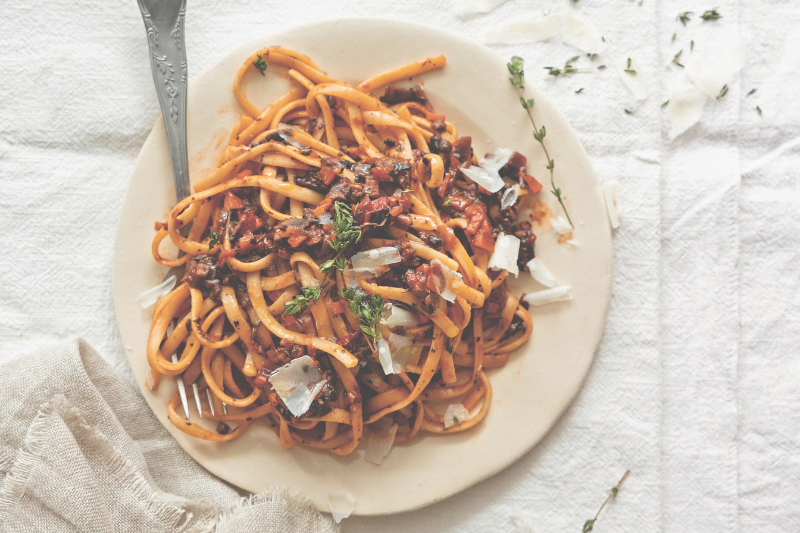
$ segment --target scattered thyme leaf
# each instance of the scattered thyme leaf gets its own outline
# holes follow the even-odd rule
[[[336,257],[322,263],[319,267],[320,271],[327,274],[333,270],[334,268],[340,272],[341,272],[346,268],[347,264],[347,259],[343,257]]]
[[[694,47],[694,42],[692,39],[690,42],[690,52],[692,52]]]
[[[457,416],[453,416],[453,421],[460,426],[462,425],[460,421]],[[574,2],[577,0],[573,0]]]
[[[682,68],[685,68],[683,67],[685,66],[680,63],[680,58],[682,54],[682,48],[674,57],[672,61],[674,64]]]
[[[676,20],[680,21],[683,25],[684,27],[690,20],[690,16],[694,13],[692,12],[687,12],[689,11],[681,13],[676,17]]]
[[[678,33],[673,33],[671,40],[671,42],[675,42],[677,34]]]
[[[412,192],[412,189],[405,189],[400,191],[402,192],[400,193],[408,193]]]
[[[572,62],[578,59],[580,56],[574,56],[574,57],[565,62],[564,66],[562,68],[552,67],[543,67],[547,70],[549,75],[556,76],[563,76],[571,74],[578,72],[578,69],[572,66]]]
[[[284,303],[284,315],[291,315],[301,313],[307,309],[319,299],[321,293],[320,289],[308,286],[301,287],[301,294],[296,296],[290,301]]]
[[[705,21],[717,20],[717,19],[721,18],[721,16],[717,11],[718,8],[714,8],[706,11],[701,15],[701,19]]]
[[[606,69],[606,65],[600,65],[599,67],[598,65],[598,70],[604,70]]]
[[[661,108],[663,109],[664,108],[669,104],[669,100],[666,101],[661,104]]]
[[[209,232],[209,250],[219,244],[219,237],[218,233],[212,230],[210,231]]]
[[[574,92],[577,94],[579,94],[583,92],[584,88],[580,88]]]
[[[265,77],[265,70],[266,70],[268,66],[261,54],[257,54],[257,60],[251,63],[259,70],[260,74]]]
[[[452,200],[451,198],[447,198],[442,204],[444,206],[448,206],[450,205]]]
[[[629,115],[635,114],[634,113],[634,111],[626,108],[624,108],[624,112]]]
[[[752,89],[748,92],[746,96],[749,96],[755,93],[757,90],[758,89],[754,88]]]
[[[755,106],[757,107],[755,108],[759,115],[762,115],[762,111],[760,107],[759,106]]]
[[[724,97],[727,93],[728,92],[728,88],[727,84],[723,86],[720,92],[716,97],[716,99],[720,99]]]

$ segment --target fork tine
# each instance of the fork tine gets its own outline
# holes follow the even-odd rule
[[[188,402],[184,382],[182,377],[179,374],[176,379],[178,385],[179,393],[181,401],[184,411],[185,415],[185,419],[189,420],[189,415]],[[173,363],[176,364],[179,362],[177,355],[173,354],[171,358]]]
[[[196,382],[192,383],[192,387],[197,408],[199,415],[202,420],[203,417],[203,410],[200,398],[198,386]]]
[[[212,416],[212,417],[216,417],[213,398],[209,387],[204,390],[206,391],[206,395],[209,405]]]

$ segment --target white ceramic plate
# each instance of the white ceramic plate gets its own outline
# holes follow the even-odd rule
[[[113,281],[116,312],[123,343],[135,376],[150,407],[186,451],[212,473],[248,491],[259,492],[271,486],[284,486],[300,491],[324,511],[329,510],[328,496],[351,495],[355,501],[354,515],[375,515],[411,510],[448,497],[500,471],[533,447],[545,434],[576,395],[586,375],[603,330],[610,295],[612,256],[611,235],[600,187],[584,149],[566,121],[541,93],[529,86],[527,96],[536,98],[535,117],[548,128],[546,141],[556,164],[556,180],[568,199],[580,247],[559,245],[549,227],[539,228],[536,253],[561,283],[573,286],[574,300],[531,309],[535,328],[531,340],[512,355],[505,368],[489,371],[495,397],[487,418],[471,431],[443,437],[426,436],[395,447],[380,467],[363,460],[363,446],[346,458],[298,447],[284,452],[267,424],[255,424],[242,438],[226,443],[210,443],[193,439],[173,427],[167,418],[166,406],[176,387],[168,378],[155,393],[143,386],[148,373],[145,350],[152,310],[143,311],[137,304],[138,294],[160,283],[166,269],[156,264],[150,253],[154,220],[163,220],[174,204],[173,180],[164,127],[160,119],[142,148],[120,216],[116,240]],[[202,179],[226,144],[228,133],[243,112],[231,92],[235,71],[254,50],[274,43],[307,53],[332,75],[354,84],[378,72],[433,55],[446,54],[446,68],[422,75],[420,80],[436,109],[457,125],[461,135],[470,135],[479,156],[498,147],[515,148],[529,157],[528,171],[546,183],[545,157],[535,142],[517,94],[508,81],[505,60],[479,44],[433,28],[385,20],[349,19],[304,26],[246,45],[197,78],[189,87],[188,114],[188,142],[192,180]],[[287,88],[287,80],[283,69],[270,65],[266,79],[255,72],[245,79],[244,87],[256,104],[265,105]],[[524,272],[513,290],[542,289]],[[544,189],[539,196],[559,214],[554,198]]]

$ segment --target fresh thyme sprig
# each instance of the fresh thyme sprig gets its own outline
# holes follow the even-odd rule
[[[329,242],[330,247],[337,252],[336,257],[324,262],[320,265],[320,270],[328,275],[334,267],[341,272],[346,266],[347,260],[341,256],[345,249],[352,243],[356,243],[360,240],[362,233],[355,221],[350,205],[337,201],[334,207],[335,215],[333,227],[335,235],[334,240]]]
[[[564,203],[560,188],[556,188],[554,181],[554,160],[550,157],[546,146],[543,140],[546,133],[544,126],[539,130],[532,115],[531,110],[534,104],[534,99],[525,99],[522,94],[524,87],[524,71],[522,58],[514,55],[506,66],[512,75],[509,79],[513,86],[517,88],[520,95],[520,101],[522,106],[526,111],[534,131],[533,136],[540,144],[548,161],[546,167],[550,172],[551,192],[558,200],[571,226],[573,226],[571,219]]]
[[[321,294],[321,290],[320,289],[308,286],[301,287],[301,294],[294,297],[294,299],[284,303],[284,315],[291,315],[301,313],[317,302]]]
[[[629,474],[631,470],[627,470],[619,481],[615,486],[610,489],[608,496],[599,509],[595,515],[594,518],[586,520],[582,529],[582,533],[590,533],[593,529],[594,525],[597,520],[600,513],[608,502],[610,500],[616,496],[618,492],[621,485]]]
[[[693,13],[694,12],[687,12],[689,11],[681,13],[676,17],[676,20],[680,21],[683,25],[684,27],[690,20],[690,18]]]
[[[384,304],[383,298],[379,294],[367,295],[357,291],[354,287],[340,290],[340,297],[347,301],[351,312],[358,318],[361,331],[371,338],[374,343],[381,339],[382,333],[378,324],[381,317]]]
[[[209,232],[209,249],[213,248],[214,247],[218,244],[219,244],[219,237],[218,233],[212,230],[210,231]]]
[[[261,54],[257,54],[257,60],[251,63],[259,70],[260,74],[265,77],[265,72],[268,66]]]
[[[714,8],[706,11],[701,15],[701,19],[705,21],[717,20],[717,19],[721,18],[721,16],[717,11],[718,8]]]

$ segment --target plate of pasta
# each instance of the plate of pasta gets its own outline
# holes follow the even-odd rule
[[[386,20],[348,19],[295,28],[235,51],[189,84],[188,141],[192,194],[176,204],[166,135],[160,118],[141,150],[119,221],[114,259],[114,296],[121,337],[136,380],[153,412],[190,455],[215,475],[254,493],[280,485],[300,492],[322,510],[371,516],[415,509],[454,494],[507,467],[541,440],[578,392],[601,337],[610,296],[612,255],[611,236],[602,191],[579,139],[556,109],[533,87],[510,83],[523,69],[517,58],[510,65],[482,45],[429,27]],[[547,145],[543,128],[531,136],[531,122],[546,125]],[[559,196],[550,193],[555,166]],[[163,280],[171,267],[178,275]]]

